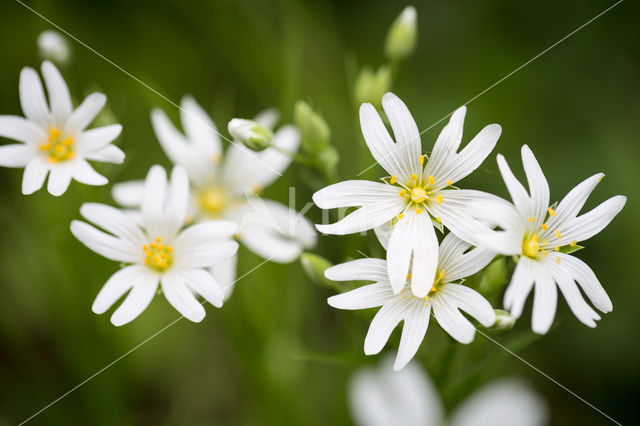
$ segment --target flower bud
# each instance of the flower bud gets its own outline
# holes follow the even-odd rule
[[[42,59],[50,60],[58,64],[65,64],[70,60],[71,52],[68,43],[65,37],[58,32],[51,30],[47,30],[38,35],[37,42],[38,48]]]
[[[273,133],[271,130],[260,125],[254,121],[245,119],[233,118],[228,125],[228,131],[235,140],[241,142],[250,149],[256,151],[262,151],[270,146],[273,137]]]
[[[381,100],[383,95],[390,90],[391,84],[391,73],[389,67],[383,65],[375,73],[370,67],[364,67],[361,71],[356,80],[354,91],[355,100],[359,104],[369,102],[378,108],[381,104]]]
[[[396,19],[392,24],[387,35],[385,46],[385,53],[388,59],[393,62],[406,59],[413,51],[415,46],[417,36],[416,9],[411,6],[407,6]]]
[[[498,332],[498,333],[507,331],[513,328],[516,322],[516,318],[506,311],[499,309],[495,309],[494,311],[496,315],[496,322],[488,329],[494,332]]]
[[[302,146],[305,151],[312,153],[316,153],[322,150],[329,142],[331,132],[326,122],[320,115],[313,111],[309,105],[302,101],[298,101],[295,105],[294,116],[295,122],[301,133],[302,137]]]
[[[304,252],[300,257],[300,261],[304,271],[309,278],[316,284],[327,286],[331,288],[335,288],[335,283],[327,279],[324,274],[325,270],[334,265],[330,261],[318,255],[308,252]]]
[[[508,279],[507,263],[505,257],[499,257],[492,262],[482,271],[482,275],[479,284],[478,289],[480,293],[486,296],[496,294],[502,290],[506,286]]]

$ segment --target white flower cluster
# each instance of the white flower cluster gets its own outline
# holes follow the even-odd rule
[[[529,186],[528,192],[514,176],[502,156],[498,155],[498,164],[513,203],[483,192],[453,186],[477,168],[492,151],[501,133],[501,127],[496,124],[487,125],[460,151],[466,107],[456,110],[437,139],[429,156],[423,152],[417,125],[404,103],[392,93],[383,95],[382,106],[395,137],[391,137],[382,119],[371,104],[363,104],[360,110],[360,121],[365,141],[375,159],[390,174],[382,183],[353,179],[329,186],[315,193],[313,199],[318,206],[325,209],[360,207],[336,223],[315,225],[321,233],[342,235],[374,229],[386,250],[386,259],[360,259],[329,268],[325,274],[328,279],[339,281],[361,280],[375,282],[329,299],[329,305],[342,309],[362,309],[382,306],[371,323],[364,345],[365,354],[375,354],[381,351],[396,326],[404,320],[401,340],[394,368],[401,369],[414,357],[425,335],[431,314],[445,331],[460,343],[471,343],[477,329],[460,311],[466,312],[487,328],[497,320],[493,308],[479,293],[461,282],[482,269],[498,254],[517,257],[517,265],[504,296],[504,305],[516,319],[520,316],[529,293],[535,288],[532,319],[532,330],[543,335],[549,330],[555,315],[559,287],[576,318],[592,328],[600,317],[581,295],[580,288],[598,310],[605,313],[612,310],[611,302],[592,270],[583,262],[570,254],[582,242],[602,230],[624,206],[627,197],[615,196],[587,213],[578,215],[589,195],[604,175],[598,174],[579,184],[556,205],[551,205],[548,184],[537,161],[527,146],[522,146],[522,157]],[[439,242],[435,229],[447,235]]]

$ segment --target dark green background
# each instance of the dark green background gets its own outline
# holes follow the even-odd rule
[[[607,176],[587,204],[589,208],[617,193],[629,196],[626,208],[601,235],[595,236],[578,256],[591,265],[613,300],[614,309],[592,330],[578,323],[561,299],[554,327],[544,338],[530,339],[529,324],[530,302],[514,332],[496,338],[518,351],[521,356],[623,424],[638,424],[640,325],[638,190],[640,61],[637,4],[628,0],[468,105],[465,140],[491,121],[501,123],[504,131],[497,148],[520,173],[519,147],[526,142],[535,152],[551,184],[552,199],[558,199],[582,179],[602,170]],[[334,292],[312,284],[298,265],[266,265],[238,282],[235,296],[220,310],[207,306],[208,315],[200,325],[183,319],[32,420],[32,424],[156,424],[179,425],[220,424],[349,424],[344,386],[352,369],[371,360],[361,350],[370,314],[334,311],[324,300]],[[268,106],[280,107],[289,122],[295,100],[308,100],[326,117],[341,155],[340,179],[352,178],[370,158],[357,131],[356,108],[349,94],[348,57],[376,67],[383,61],[382,48],[388,26],[405,4],[396,2],[242,1],[60,1],[26,2],[47,17],[173,101],[191,92],[210,113],[223,133],[232,116],[248,117]],[[20,194],[21,170],[0,169],[0,424],[17,424],[179,317],[160,295],[134,323],[118,329],[89,310],[94,297],[117,265],[90,252],[70,235],[68,226],[84,200],[112,203],[108,187],[92,188],[76,184],[59,200],[42,191],[27,197]],[[417,2],[419,37],[416,54],[402,67],[393,90],[406,102],[423,130],[606,8],[614,1],[438,2]],[[469,346],[452,345],[433,322],[418,356],[437,379],[449,409],[486,378],[514,374],[527,378],[549,402],[554,424],[608,425],[604,417],[480,336]],[[177,118],[176,109],[86,48],[72,42],[73,64],[62,70],[77,101],[93,89],[103,91],[124,132],[117,142],[128,155],[124,166],[97,165],[113,182],[142,177],[154,162],[170,166],[151,132],[149,109],[158,105]],[[4,0],[0,6],[0,114],[19,114],[18,79],[21,66],[40,66],[34,39],[50,25],[13,0]],[[337,261],[360,256],[355,249],[377,254],[371,238],[322,237],[317,252]],[[264,195],[285,202],[289,185],[297,187],[297,209],[303,208],[315,188],[295,166]],[[493,155],[464,184],[506,196]],[[239,274],[259,264],[261,259],[241,247]],[[444,122],[423,134],[423,149],[429,150]],[[469,360],[483,358],[479,376],[468,372]],[[317,222],[321,213],[314,207],[309,216]],[[367,177],[383,176],[377,167]],[[473,377],[471,384],[455,379]]]

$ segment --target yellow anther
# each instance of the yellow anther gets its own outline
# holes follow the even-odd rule
[[[442,203],[443,201],[443,196],[439,195],[441,196],[438,196],[436,200],[437,200],[437,203],[438,205]]]
[[[433,185],[435,182],[435,180],[433,176],[431,174],[428,178],[428,180],[429,184]]]
[[[148,246],[147,245],[143,245],[143,250],[146,250],[144,251],[148,250]]]
[[[49,130],[49,141],[51,142],[61,136],[61,132],[56,128],[52,127]]]
[[[446,181],[446,186],[448,186],[452,185],[452,181],[451,179]]]
[[[576,240],[572,240],[570,244],[571,247],[575,247],[577,243],[577,241]]]
[[[174,249],[173,248],[172,246],[167,246],[166,250],[168,253],[172,253]]]
[[[163,249],[164,251],[164,245],[162,244],[158,244],[158,250],[162,251]]]
[[[406,276],[406,279],[409,280],[411,279],[411,275],[409,272]]]
[[[401,213],[397,215],[397,219],[401,219],[405,216]]]
[[[530,222],[534,222],[536,219],[536,217],[529,217],[528,220]]]
[[[561,260],[561,259],[560,257],[556,257],[556,263],[559,264],[560,264]]]
[[[45,151],[49,150],[52,146],[53,145],[49,142],[45,142],[47,143],[42,143],[38,145],[38,146],[41,151]]]
[[[403,197],[407,194],[407,191],[404,189],[402,189],[399,194],[402,198]]]
[[[419,163],[422,164],[424,164],[424,155],[420,155],[419,159]]]
[[[441,217],[437,217],[436,220],[438,223],[441,223]]]
[[[527,238],[523,241],[522,250],[522,254],[530,258],[535,258],[540,251],[540,247],[537,234],[533,234]]]
[[[549,254],[547,250],[542,249],[541,252],[545,257],[549,255],[547,254]]]
[[[546,223],[542,223],[544,224],[541,224],[541,228],[544,230],[546,230],[548,227]]]
[[[562,237],[562,235],[559,230],[556,230],[555,234],[558,239]]]
[[[548,209],[548,213],[552,216],[555,216],[556,214],[556,213],[553,208],[549,207]]]
[[[151,249],[155,249],[157,245],[155,242],[150,244]]]
[[[439,278],[440,280],[444,277],[445,273],[445,271],[446,270],[442,269],[439,274]]]
[[[397,180],[397,176],[395,175],[393,175],[390,179],[390,181],[388,181],[392,184],[395,184]]]
[[[560,252],[560,246],[558,245],[557,244],[554,248],[554,250],[558,252],[559,250]]]
[[[58,153],[61,153],[64,149],[62,145],[56,145],[52,148]]]
[[[416,214],[421,214],[422,212],[423,211],[419,208],[416,208]]]
[[[416,180],[417,178],[417,174],[415,173],[413,173],[410,178],[412,179],[410,180]]]
[[[72,144],[73,146],[73,141],[74,141],[72,137],[68,137],[61,142],[63,146],[70,147]]]
[[[160,237],[158,237],[154,240],[158,243],[160,243],[162,240],[162,238]]]
[[[56,128],[52,127],[49,130],[48,141],[39,144],[38,147],[42,152],[47,152],[48,156],[48,161],[52,163],[57,163],[74,158],[75,154],[73,150],[74,138],[69,136],[64,139],[62,139],[61,131]]]
[[[423,299],[423,300],[428,301],[429,297],[428,296],[424,296]]]
[[[437,290],[437,289],[435,285],[434,284],[430,290],[430,293],[438,291]]]
[[[414,187],[411,192],[411,200],[416,203],[421,203],[425,201],[428,197],[427,193],[424,188],[420,187]]]
[[[145,253],[144,263],[151,268],[160,271],[166,270],[171,264],[173,260],[171,254],[174,249],[170,246],[166,246],[159,242],[163,240],[159,237],[148,245],[143,245],[143,249]]]
[[[144,259],[144,263],[147,265],[150,265],[151,263],[151,261],[149,257],[148,257]]]

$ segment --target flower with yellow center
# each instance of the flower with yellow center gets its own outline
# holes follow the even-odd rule
[[[119,210],[103,204],[85,203],[79,213],[107,233],[83,221],[72,221],[71,228],[72,234],[93,251],[115,261],[127,264],[110,278],[99,293],[92,307],[93,311],[101,315],[127,292],[127,296],[111,317],[113,325],[121,325],[133,320],[147,307],[160,285],[167,300],[187,319],[199,323],[204,317],[206,312],[196,296],[201,296],[216,307],[223,306],[224,288],[207,269],[234,256],[239,245],[231,239],[238,226],[231,221],[207,221],[182,229],[185,219],[189,194],[187,174],[180,166],[175,167],[168,183],[164,169],[155,165],[149,172],[145,183],[140,221],[136,221]]]
[[[522,159],[529,186],[529,191],[516,179],[503,156],[498,155],[498,164],[504,181],[514,203],[503,200],[477,201],[468,206],[477,219],[498,225],[496,231],[479,231],[478,238],[479,243],[502,254],[520,257],[504,298],[504,306],[516,319],[521,315],[528,295],[535,287],[532,318],[532,330],[542,335],[548,331],[554,319],[559,288],[575,316],[587,326],[594,327],[601,316],[584,300],[578,286],[598,310],[605,313],[612,310],[611,301],[593,272],[584,262],[570,254],[578,248],[577,243],[587,239],[599,232],[615,217],[625,204],[626,196],[614,196],[587,213],[578,215],[590,194],[605,175],[597,174],[585,180],[569,192],[556,207],[549,205],[550,197],[548,183],[535,157],[526,144],[522,149]]]
[[[495,313],[489,302],[474,290],[457,282],[481,270],[493,259],[495,252],[482,248],[471,249],[471,245],[459,239],[450,232],[443,240],[440,246],[438,264],[438,275],[427,284],[428,296],[417,296],[408,281],[398,295],[394,293],[390,284],[387,272],[387,262],[382,259],[364,258],[334,266],[325,271],[325,275],[329,280],[340,281],[363,280],[376,282],[345,293],[330,297],[327,303],[336,308],[353,310],[380,307],[371,324],[364,343],[364,350],[366,355],[377,354],[382,350],[393,330],[400,322],[404,321],[401,340],[394,366],[394,370],[400,370],[413,358],[426,333],[432,311],[435,319],[443,329],[459,342],[467,344],[473,340],[476,328],[459,310],[463,310],[487,328],[495,323]],[[411,281],[416,280],[412,274]]]
[[[392,222],[393,226],[387,256],[387,267],[393,291],[398,294],[404,286],[406,273],[411,272],[413,292],[420,297],[426,296],[437,272],[438,242],[432,221],[443,226],[463,240],[474,243],[477,231],[487,227],[471,217],[466,208],[468,201],[491,196],[476,191],[456,189],[453,185],[476,169],[493,149],[501,133],[500,125],[492,124],[482,129],[463,149],[459,151],[466,108],[462,107],[452,114],[450,121],[440,134],[429,156],[423,154],[418,128],[406,105],[395,95],[388,93],[383,96],[382,105],[395,136],[394,142],[377,111],[371,104],[363,104],[360,109],[361,128],[366,142],[374,158],[391,176],[382,183],[359,180],[351,180],[331,185],[315,193],[313,197],[315,204],[322,208],[361,207],[336,223],[315,225],[323,233],[341,235],[365,231]]]
[[[125,154],[111,142],[120,134],[122,127],[118,124],[87,130],[86,129],[103,107],[107,97],[98,93],[90,94],[79,107],[74,110],[68,88],[61,75],[52,63],[45,61],[42,65],[42,72],[48,93],[49,102],[46,100],[41,80],[36,71],[28,67],[23,69],[20,76],[20,99],[25,118],[14,116],[0,116],[0,136],[16,140],[20,143],[0,147],[0,166],[25,168],[22,184],[23,194],[30,194],[41,188],[48,176],[47,190],[54,196],[62,195],[68,187],[72,179],[90,185],[103,185],[108,182],[106,178],[95,171],[87,160],[115,163],[123,163]]]

